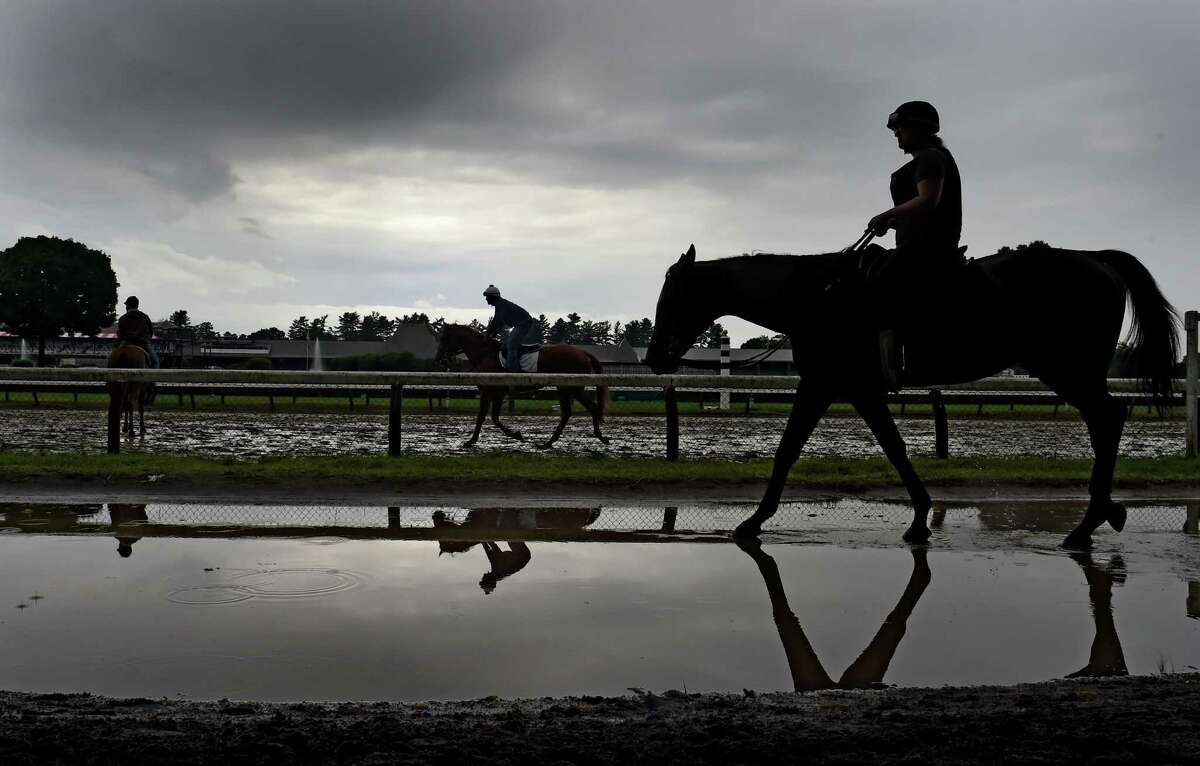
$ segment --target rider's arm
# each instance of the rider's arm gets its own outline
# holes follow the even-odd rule
[[[939,153],[933,150],[926,150],[917,157],[916,175],[917,179],[917,195],[910,199],[872,218],[868,225],[879,234],[895,226],[895,219],[916,217],[932,212],[940,202],[944,185],[945,172],[943,159]]]

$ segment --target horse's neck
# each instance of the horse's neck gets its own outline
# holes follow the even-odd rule
[[[486,337],[480,334],[473,332],[469,334],[463,333],[463,351],[473,367],[478,367],[498,351],[498,347]]]
[[[753,256],[744,256],[697,263],[694,279],[698,306],[703,306],[715,319],[727,315],[735,316],[779,333],[794,332],[798,322],[823,289],[837,254],[798,256],[762,254]]]

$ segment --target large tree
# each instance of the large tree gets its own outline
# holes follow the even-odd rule
[[[338,338],[344,341],[358,340],[362,324],[361,316],[356,312],[344,312],[338,319],[335,332]]]
[[[292,340],[305,340],[308,336],[310,324],[309,320],[304,314],[291,321],[287,333],[287,337]]]
[[[177,327],[182,328],[191,327],[191,321],[188,310],[184,309],[178,309],[169,315],[168,320]]]
[[[0,253],[0,324],[21,337],[38,340],[38,366],[44,364],[45,340],[66,332],[93,335],[114,322],[118,283],[108,254],[72,240],[45,236],[20,238],[14,245]]]

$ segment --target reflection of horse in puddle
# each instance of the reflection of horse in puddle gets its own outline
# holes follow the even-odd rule
[[[594,522],[600,515],[600,508],[483,508],[470,510],[462,523],[454,522],[440,509],[433,514],[434,529],[450,531],[468,529],[481,534],[491,530],[503,531],[520,530],[580,530]],[[493,592],[499,581],[523,569],[531,561],[532,554],[527,544],[520,540],[504,541],[508,548],[507,552],[492,540],[471,541],[439,539],[439,553],[460,553],[468,551],[477,544],[481,545],[492,568],[481,577],[480,586],[487,595]]]
[[[775,560],[763,550],[758,539],[736,541],[739,547],[754,560],[763,578],[796,691],[828,689],[859,689],[880,687],[900,642],[906,633],[907,621],[932,578],[925,547],[909,548],[914,563],[907,584],[898,601],[866,648],[836,682],[827,673],[789,605]],[[1066,677],[1128,675],[1127,667],[1113,618],[1112,586],[1124,583],[1126,575],[1123,561],[1116,555],[1106,564],[1096,563],[1088,552],[1075,552],[1070,556],[1082,568],[1088,584],[1095,631],[1087,666]]]
[[[899,600],[867,647],[835,683],[827,673],[789,605],[775,560],[763,550],[758,539],[737,540],[737,545],[755,561],[766,585],[775,623],[781,638],[796,691],[839,688],[848,689],[874,688],[880,685],[906,629],[907,621],[932,577],[924,548],[912,548],[913,568],[907,585]]]

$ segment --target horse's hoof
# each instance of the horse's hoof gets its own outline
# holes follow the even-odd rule
[[[740,539],[755,538],[761,534],[761,526],[755,521],[747,520],[738,525],[733,532],[733,536]]]
[[[606,445],[610,444],[610,438],[605,436],[597,435],[596,438]]]
[[[1070,533],[1065,539],[1062,544],[1063,548],[1071,550],[1089,550],[1093,547],[1093,542],[1090,534],[1081,532],[1077,530]]]
[[[476,443],[475,439],[464,443],[461,446],[462,449],[470,449],[474,447]]]
[[[912,544],[921,544],[926,542],[930,539],[932,532],[927,526],[918,526],[914,524],[909,527],[902,536],[903,541]]]
[[[1127,517],[1127,512],[1123,504],[1114,502],[1110,506],[1107,521],[1113,529],[1118,532],[1122,531],[1125,525]]]

